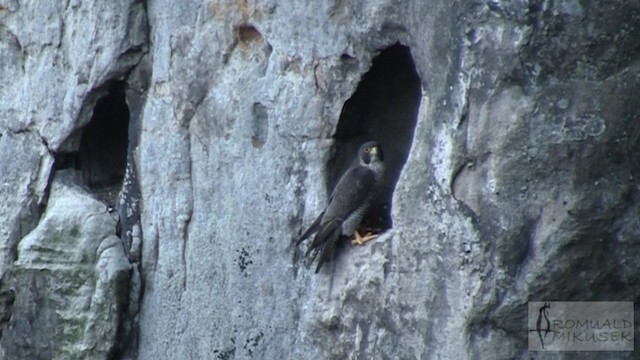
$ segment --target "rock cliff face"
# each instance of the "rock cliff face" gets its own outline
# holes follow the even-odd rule
[[[640,142],[640,3],[581,1],[289,1],[213,1],[25,2],[0,0],[0,357],[8,359],[206,359],[351,358],[355,359],[466,358],[634,358],[635,353],[527,353],[527,302],[543,300],[640,300],[640,195],[638,186]],[[328,194],[362,142],[370,138],[382,143],[389,166],[384,193],[364,221],[385,233],[363,247],[345,246],[339,257],[317,275],[293,242],[325,206]]]

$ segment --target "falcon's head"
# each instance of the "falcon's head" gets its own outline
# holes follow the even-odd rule
[[[360,163],[364,166],[369,166],[373,163],[381,163],[383,160],[383,154],[382,150],[380,146],[376,141],[370,141],[365,143],[360,147],[358,155],[360,160]]]

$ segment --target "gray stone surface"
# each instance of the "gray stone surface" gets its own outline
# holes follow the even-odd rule
[[[108,359],[116,352],[118,330],[128,302],[131,272],[131,266],[124,253],[122,242],[114,233],[115,221],[104,204],[93,199],[90,194],[71,182],[64,172],[59,172],[52,183],[47,209],[37,227],[20,241],[17,251],[17,259],[2,279],[3,292],[11,289],[15,291],[15,300],[11,316],[1,340],[0,354],[3,358],[38,359]]]
[[[529,300],[639,300],[640,236],[638,187],[640,139],[638,93],[640,89],[640,4],[636,2],[519,1],[451,2],[382,0],[321,2],[161,1],[34,4],[0,1],[0,271],[3,295],[15,293],[11,319],[1,333],[0,350],[8,358],[71,356],[84,350],[89,357],[153,359],[276,359],[280,358],[387,359],[636,358],[638,353],[527,353],[526,309]],[[324,206],[332,182],[357,141],[378,136],[401,170],[391,196],[393,228],[363,248],[346,246],[339,258],[316,275],[291,244]],[[125,82],[130,119],[127,173],[117,207],[122,222],[117,227],[111,217],[86,225],[92,236],[67,236],[68,245],[47,246],[56,253],[34,252],[53,239],[45,230],[53,217],[64,229],[81,222],[89,211],[56,211],[53,206],[78,202],[92,208],[102,204],[70,183],[55,197],[51,180],[63,154],[78,152],[83,126],[89,122],[96,103],[116,80]],[[361,81],[381,51],[399,43],[409,48],[421,89],[398,94],[398,86],[414,87],[413,70],[401,65],[384,68],[391,74],[370,87]],[[84,333],[70,335],[53,332],[61,313],[82,317]],[[60,287],[50,286],[90,268],[84,287],[99,289],[92,293],[70,280]],[[132,268],[117,247],[116,226],[126,246]],[[32,323],[43,329],[20,339]],[[56,272],[33,272],[33,266],[57,268]]]
[[[107,205],[98,202],[85,192],[61,190],[55,196],[52,183],[56,169],[75,168],[72,163],[65,164],[79,148],[81,129],[91,120],[94,104],[104,94],[110,83],[124,76],[139,62],[147,44],[147,21],[143,3],[127,1],[94,3],[76,1],[60,2],[0,1],[0,284],[1,322],[0,359],[27,359],[112,358],[117,351],[117,340],[128,305],[130,266],[123,254],[112,215],[106,213]],[[84,234],[63,232],[74,223]],[[82,211],[94,211],[93,222],[84,223],[88,213]],[[13,302],[5,301],[8,295],[16,298]]]
[[[106,83],[124,75],[140,59],[142,46],[146,44],[146,19],[143,4],[124,1],[112,4],[84,4],[78,1],[41,3],[31,2],[3,1],[0,5],[0,93],[0,177],[2,184],[0,195],[0,276],[13,258],[17,241],[35,227],[46,201],[46,188],[50,178],[54,160],[50,153],[74,151],[79,147],[78,130],[89,122],[96,99],[103,94]]]

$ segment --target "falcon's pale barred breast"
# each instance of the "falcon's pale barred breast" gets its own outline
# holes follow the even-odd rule
[[[363,237],[357,232],[360,222],[379,191],[383,176],[384,168],[382,149],[377,142],[371,141],[361,146],[353,163],[340,179],[331,195],[327,206],[310,227],[295,244],[298,245],[312,234],[316,234],[305,255],[307,256],[313,252],[313,259],[320,252],[320,258],[316,270],[317,274],[323,264],[334,257],[338,241],[343,237],[356,236],[352,243],[360,245],[376,236],[370,233]]]

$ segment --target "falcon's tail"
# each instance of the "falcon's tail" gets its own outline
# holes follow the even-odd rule
[[[316,232],[318,229],[318,227],[324,214],[324,212],[322,212],[313,223],[305,232],[301,237],[299,240],[297,240],[295,245],[297,246],[306,239],[312,234]]]
[[[333,259],[335,254],[336,247],[342,231],[342,221],[338,219],[334,219],[321,225],[312,243],[307,251],[306,256],[315,250],[314,259],[318,252],[321,254],[315,272],[318,273],[324,263]]]

